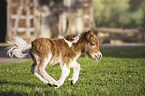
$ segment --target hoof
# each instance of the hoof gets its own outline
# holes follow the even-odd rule
[[[70,83],[72,84],[70,85],[74,85],[74,81],[72,79]]]
[[[70,80],[71,85],[74,85],[75,84],[74,80],[69,78],[68,80]]]
[[[53,87],[53,85],[49,83],[47,85],[51,87]]]
[[[58,85],[57,84],[53,84],[53,87],[58,88]]]
[[[48,83],[47,85],[51,87],[53,87],[57,88],[59,86],[56,84],[52,84]]]

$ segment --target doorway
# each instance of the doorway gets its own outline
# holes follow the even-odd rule
[[[7,26],[6,28],[7,24],[7,13],[6,15],[7,11],[7,5],[6,0],[1,0],[0,3],[0,42],[5,42],[6,35],[7,29],[6,31]]]

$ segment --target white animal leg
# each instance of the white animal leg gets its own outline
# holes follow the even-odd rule
[[[31,54],[33,62],[33,63],[30,68],[30,71],[37,77],[42,81],[44,82],[42,83],[48,84],[49,82],[42,77],[42,76],[37,73],[38,71],[38,64],[39,66],[38,56],[34,55],[37,57],[35,57]]]
[[[56,88],[59,88],[64,82],[66,78],[69,74],[70,72],[70,68],[67,67],[66,64],[61,67],[62,71],[62,73],[60,78],[57,82],[57,84],[53,84],[57,86]]]
[[[43,81],[44,84],[48,84],[49,82],[43,78],[37,73],[35,71],[34,75],[38,77],[41,81]]]
[[[47,84],[50,83],[41,76],[37,73],[38,67],[36,64],[37,63],[33,63],[31,67],[30,66],[30,71],[37,77],[42,81],[43,81],[43,83]]]
[[[75,61],[76,62],[72,62],[74,63],[69,66],[72,68],[73,68],[73,75],[71,79],[68,79],[72,81],[71,82],[72,85],[75,84],[79,77],[80,65],[80,64]]]
[[[44,79],[48,80],[51,85],[57,82],[56,81],[56,80],[49,75],[45,70],[46,67],[51,58],[51,56],[50,54],[48,59],[41,60],[43,61],[39,63],[41,63],[39,66],[39,70],[40,76],[41,74],[44,78]]]
[[[57,81],[48,74],[47,73],[45,70],[46,69],[41,69],[40,75],[41,74],[46,80],[50,81],[48,83],[52,85],[57,82]]]
[[[52,85],[53,84],[57,81],[55,80],[50,76],[50,74],[49,76],[45,70],[45,68],[50,60],[51,56],[51,55],[48,56],[49,58],[39,60],[39,57],[36,55],[31,54],[32,59],[34,63],[32,65],[30,68],[30,71],[42,81],[46,84],[48,84],[48,83]]]

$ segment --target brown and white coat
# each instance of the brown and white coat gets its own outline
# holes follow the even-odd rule
[[[33,63],[30,68],[31,72],[35,75],[42,81],[46,84],[48,84],[53,86],[56,88],[60,87],[64,82],[66,78],[69,74],[70,72],[70,68],[73,68],[73,75],[71,79],[71,84],[75,84],[79,77],[80,65],[76,60],[82,53],[84,53],[90,58],[97,60],[101,59],[102,55],[99,49],[99,41],[97,37],[90,31],[86,31],[76,36],[66,36],[63,38],[54,39],[46,38],[40,38],[36,39],[29,44],[21,38],[19,37],[13,37],[15,38],[7,43],[11,44],[11,46],[8,52],[11,57],[11,53],[15,55],[19,58],[21,58],[25,56],[26,55],[21,52],[27,49],[30,49],[30,55],[33,61]],[[60,79],[57,81],[53,79],[45,70],[47,64],[50,65],[60,64],[62,71]]]

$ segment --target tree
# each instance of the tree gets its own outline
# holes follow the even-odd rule
[[[144,8],[145,4],[144,6],[145,1],[143,0],[110,0],[112,1],[104,0],[93,0],[94,12],[94,19],[96,23],[97,27],[112,27],[127,28],[131,28],[140,26],[144,24],[143,19],[145,20],[145,15],[144,15],[145,13]],[[137,7],[134,7],[135,6]]]
[[[131,16],[132,22],[131,23],[135,22],[137,24],[135,25],[141,26],[145,26],[145,21],[144,23],[145,19],[145,0],[131,0],[129,1],[130,7],[129,11],[131,12]]]

